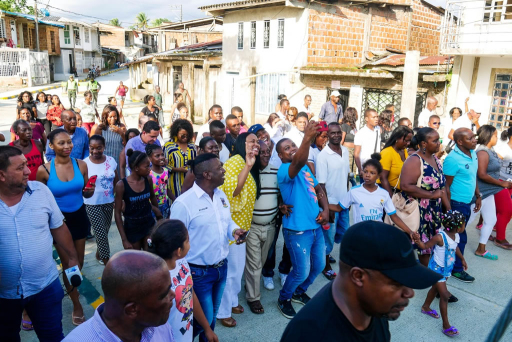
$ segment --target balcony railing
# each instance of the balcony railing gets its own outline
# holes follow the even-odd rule
[[[512,19],[512,0],[457,0],[447,2],[445,14],[441,28],[440,43],[440,50],[442,54],[460,55],[464,54],[483,55],[495,55],[512,54]]]

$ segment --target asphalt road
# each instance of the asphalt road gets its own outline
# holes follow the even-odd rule
[[[455,339],[461,341],[484,341],[502,311],[512,296],[512,273],[510,272],[512,263],[512,252],[497,248],[492,243],[488,245],[488,251],[499,256],[498,262],[478,258],[473,254],[478,242],[479,233],[473,224],[467,228],[469,242],[466,252],[466,259],[469,266],[468,272],[477,278],[474,283],[468,284],[452,279],[447,280],[451,292],[459,298],[459,303],[449,304],[449,320],[460,332],[460,336]],[[239,294],[240,302],[246,309],[245,313],[234,316],[238,323],[237,327],[229,329],[218,324],[215,330],[222,342],[243,341],[278,341],[289,320],[282,316],[277,309],[276,303],[280,287],[279,278],[275,276],[275,290],[267,291],[262,287],[262,303],[266,312],[262,315],[252,314],[246,304],[244,290]],[[442,326],[441,321],[422,315],[420,309],[428,290],[418,291],[398,320],[390,324],[393,341],[447,341],[448,337],[444,336],[441,331]],[[83,273],[86,279],[81,287],[81,300],[87,319],[93,315],[95,306],[102,302],[101,279],[103,266],[97,263],[94,256],[97,247],[93,239],[86,243],[86,251]],[[103,87],[99,99],[100,107],[105,104],[107,96],[112,96],[120,80],[127,81],[128,77],[126,70],[99,78]],[[15,100],[0,101],[0,131],[9,139],[9,128],[15,117]],[[75,327],[71,323],[72,304],[67,296],[63,302],[63,323],[65,335]],[[144,104],[132,104],[127,100],[125,114],[129,126],[135,127],[137,116]],[[123,249],[116,226],[112,224],[109,237],[112,254]],[[328,282],[321,274],[309,289],[308,293],[311,297]],[[21,331],[21,339],[28,342],[37,341],[36,333]],[[502,341],[512,341],[512,330],[508,329]],[[278,242],[278,256],[281,255],[283,241],[281,237]],[[336,245],[332,254],[336,258],[340,247]],[[432,308],[438,310],[438,301],[434,300]],[[68,105],[66,96],[62,96],[64,104]],[[301,305],[293,304],[297,311]],[[332,266],[337,270],[337,263]]]

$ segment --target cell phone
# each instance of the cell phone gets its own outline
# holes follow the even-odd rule
[[[85,189],[90,189],[95,184],[97,179],[97,175],[92,175],[94,176],[89,177],[88,181],[85,187]]]
[[[250,230],[248,230],[237,239],[237,243],[240,243],[244,241],[244,239],[245,241],[250,232]]]
[[[323,129],[323,130],[327,130],[328,127],[326,122],[324,121],[320,121],[319,123],[318,121],[318,126],[317,131],[319,131]]]

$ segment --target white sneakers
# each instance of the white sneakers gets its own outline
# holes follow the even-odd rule
[[[281,287],[284,287],[285,282],[288,275],[289,274],[283,274],[279,272],[279,274],[281,281]]]
[[[273,290],[275,288],[274,285],[273,278],[271,277],[263,277],[264,287],[268,290]]]

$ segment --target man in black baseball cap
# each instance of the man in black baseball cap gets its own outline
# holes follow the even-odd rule
[[[314,341],[390,341],[389,320],[396,320],[414,295],[413,289],[422,289],[430,287],[439,280],[441,276],[418,263],[415,258],[411,242],[403,232],[392,226],[377,221],[366,221],[357,224],[348,229],[343,238],[340,248],[340,270],[335,280],[319,291],[288,325],[281,338],[281,342]]]

